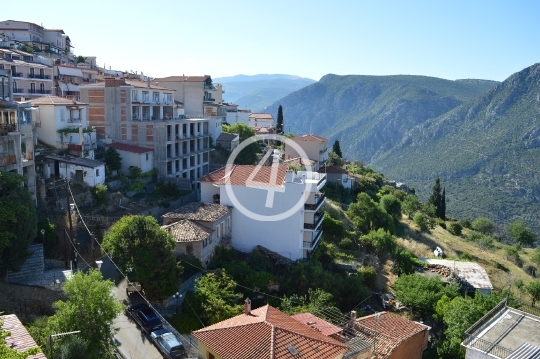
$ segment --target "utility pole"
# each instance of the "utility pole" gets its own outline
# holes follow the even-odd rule
[[[71,211],[70,200],[69,182],[67,178],[65,179],[66,183],[66,192],[67,210],[69,221],[69,238],[74,248],[75,248],[75,241],[73,235],[72,215]]]

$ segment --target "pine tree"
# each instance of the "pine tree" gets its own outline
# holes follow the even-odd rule
[[[430,195],[428,203],[434,205],[435,207],[435,215],[440,218],[443,219],[445,218],[445,190],[443,195],[441,192],[440,178],[437,178],[434,185],[432,194]]]
[[[440,218],[444,220],[446,220],[446,194],[445,187],[443,187],[443,190],[441,202],[441,211],[440,211],[442,216]]]
[[[284,126],[283,125],[283,110],[281,104],[278,109],[277,122],[276,126],[276,130],[278,134],[282,134]]]
[[[342,152],[340,148],[340,144],[339,140],[336,139],[333,145],[332,151],[340,158],[342,158]]]

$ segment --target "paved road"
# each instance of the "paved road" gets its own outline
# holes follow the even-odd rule
[[[135,323],[122,312],[114,321],[114,326],[120,330],[115,334],[115,339],[119,345],[119,352],[127,359],[162,359],[163,357],[143,332],[139,330]],[[101,269],[102,274],[106,278],[114,281],[118,284],[112,290],[112,294],[118,299],[124,301],[126,298],[125,287],[126,289],[126,279],[117,280],[118,275],[115,267],[110,262],[108,257],[104,257]]]

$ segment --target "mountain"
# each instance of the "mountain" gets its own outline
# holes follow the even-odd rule
[[[424,198],[428,196],[435,177],[440,176],[442,184],[446,187],[448,212],[451,216],[474,218],[483,215],[504,224],[520,219],[524,220],[536,233],[540,233],[540,63],[520,71],[484,94],[445,113],[409,129],[401,138],[400,143],[375,158],[371,164],[376,169],[416,187]]]
[[[232,102],[244,107],[250,108],[254,112],[259,112],[281,98],[286,96],[291,93],[315,82],[314,80],[291,75],[275,74],[252,75],[254,76],[242,75],[238,75],[230,77],[214,78],[212,82],[222,84],[225,92],[223,97],[225,102]]]
[[[283,105],[285,132],[302,133],[312,132],[326,137],[332,140],[339,139],[343,153],[348,159],[362,159],[366,162],[370,162],[399,143],[404,135],[415,126],[445,113],[494,87],[497,83],[493,81],[477,80],[465,80],[453,81],[430,77],[401,75],[391,76],[361,76],[357,75],[341,76],[330,74],[323,77],[320,81],[288,95],[269,107],[266,111],[276,116],[279,104]]]

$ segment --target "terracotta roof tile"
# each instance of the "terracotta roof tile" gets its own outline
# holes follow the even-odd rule
[[[420,332],[429,330],[429,327],[417,322],[412,321],[384,312],[375,314],[364,317],[358,318],[356,322],[356,333],[358,337],[371,343],[374,345],[374,353],[379,357],[383,357],[394,350],[404,341]]]
[[[190,242],[201,241],[207,238],[213,234],[213,230],[202,225],[196,223],[192,221],[186,219],[182,219],[178,221],[169,225],[161,226],[161,228],[171,233],[173,237],[176,242]]]
[[[115,149],[129,152],[141,154],[144,153],[151,152],[154,150],[151,148],[149,148],[132,145],[115,142],[114,143],[108,144],[105,146],[107,147],[109,146],[115,148]]]
[[[328,139],[327,139],[323,137],[317,136],[310,134],[305,134],[307,135],[300,136],[296,136],[292,138],[292,140],[297,141],[301,141],[320,142],[328,142]]]
[[[12,334],[5,338],[5,344],[20,352],[24,352],[28,349],[38,346],[34,340],[30,335],[26,329],[22,324],[16,315],[12,314],[10,315],[5,315],[0,318],[3,320],[2,330],[3,329],[10,332]],[[47,359],[45,355],[41,352],[39,353],[28,357],[27,359]]]
[[[47,96],[37,97],[39,98],[34,98],[29,101],[32,105],[71,105],[75,106],[82,105],[88,105],[87,103],[76,101],[69,99],[56,96],[52,96],[48,95]]]
[[[302,313],[291,316],[292,318],[319,331],[326,336],[330,336],[341,332],[342,330],[341,328],[330,323],[310,313]]]
[[[163,218],[178,219],[187,219],[197,221],[204,221],[213,222],[220,218],[231,211],[231,208],[227,206],[218,204],[210,203],[192,202],[181,207],[173,211],[167,213],[162,216]]]
[[[339,174],[347,174],[348,172],[347,170],[337,166],[328,166],[324,167],[324,166],[317,171],[320,173]]]
[[[282,187],[285,180],[285,174],[288,166],[281,165],[279,166],[275,180],[271,181],[273,175],[271,166],[238,165],[225,166],[198,179],[199,182],[212,182],[221,185],[228,184],[238,186],[261,187]],[[250,176],[254,176],[249,181],[248,180]]]
[[[221,322],[194,332],[194,336],[213,350],[224,359],[284,359],[293,357],[288,347],[294,347],[298,352],[299,358],[308,359],[317,359],[334,358],[347,350],[347,346],[294,319],[271,306],[267,305],[251,311],[250,315],[242,314]]]

